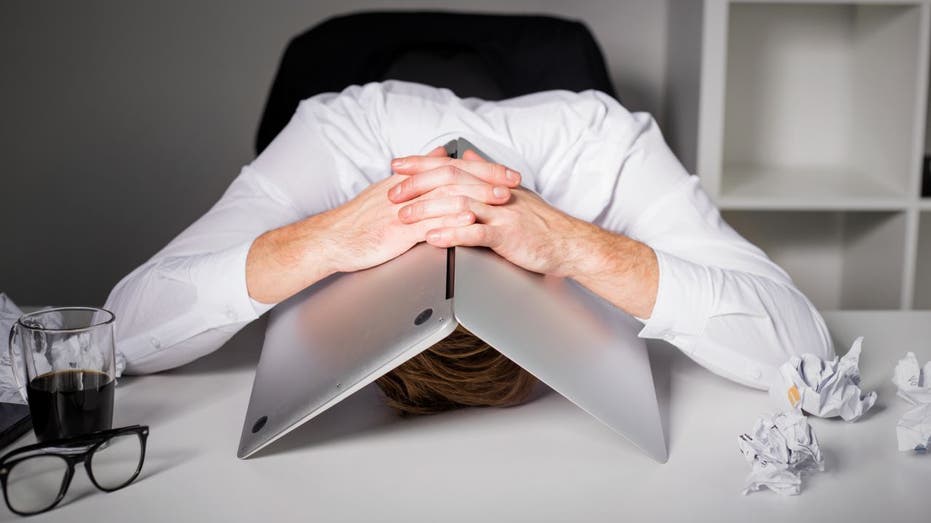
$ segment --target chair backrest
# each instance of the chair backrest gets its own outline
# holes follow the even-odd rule
[[[559,89],[578,91],[595,89],[617,97],[607,73],[603,56],[590,31],[582,23],[544,16],[489,15],[429,12],[370,12],[337,17],[325,21],[294,38],[287,46],[269,95],[256,138],[256,153],[261,152],[289,121],[301,100],[325,92],[338,92],[348,86],[389,79],[412,81],[450,89],[460,96],[497,100],[541,91]]]

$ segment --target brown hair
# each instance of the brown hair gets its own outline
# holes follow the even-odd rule
[[[528,398],[536,382],[533,376],[460,325],[455,331],[446,338],[378,379],[376,383],[385,395],[387,403],[402,415],[432,414],[453,409],[470,406],[491,406],[502,407],[520,404]]]

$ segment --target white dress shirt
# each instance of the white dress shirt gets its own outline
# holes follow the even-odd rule
[[[390,175],[391,158],[423,153],[460,135],[523,176],[523,184],[566,213],[647,244],[656,252],[659,268],[658,293],[651,317],[642,321],[641,337],[667,340],[709,370],[734,381],[764,389],[778,376],[777,368],[792,355],[811,352],[825,359],[834,356],[831,340],[821,317],[784,271],[727,225],[694,176],[688,175],[669,149],[649,114],[628,112],[618,102],[601,92],[545,92],[499,102],[457,98],[452,92],[409,83],[391,81],[347,88],[344,92],[320,95],[303,101],[284,130],[235,180],[214,207],[113,289],[106,306],[116,314],[117,346],[126,358],[128,373],[149,373],[182,365],[217,349],[242,327],[272,307],[250,299],[245,283],[245,260],[253,240],[261,234],[337,206],[353,198],[367,186]]]

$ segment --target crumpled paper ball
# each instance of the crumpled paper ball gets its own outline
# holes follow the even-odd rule
[[[906,451],[927,452],[931,446],[931,361],[927,362],[922,369],[914,353],[909,352],[898,363],[895,369],[892,381],[897,386],[897,395],[915,407],[904,413],[897,423],[896,432],[899,451]]]
[[[766,487],[782,495],[796,495],[800,493],[802,472],[824,471],[824,460],[818,440],[806,417],[794,411],[769,415],[763,415],[755,423],[751,432],[738,436],[738,448],[752,467],[743,494],[748,494]]]
[[[849,351],[842,357],[836,357],[831,361],[826,361],[813,354],[805,354],[793,357],[779,369],[782,382],[772,386],[770,392],[783,409],[800,409],[812,415],[824,418],[839,417],[849,422],[855,421],[865,414],[876,402],[877,394],[874,390],[864,394],[860,385],[859,359],[862,347],[863,338],[859,337],[854,341]]]

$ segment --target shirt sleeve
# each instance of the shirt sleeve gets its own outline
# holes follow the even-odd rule
[[[833,358],[833,346],[822,317],[781,268],[727,224],[700,185],[697,177],[688,174],[667,146],[654,120],[645,113],[630,113],[604,93],[588,92],[577,95],[563,94],[546,99],[557,102],[542,119],[520,136],[516,145],[537,171],[537,186],[542,197],[565,212],[646,244],[655,251],[659,268],[659,286],[654,308],[639,336],[665,340],[708,369],[724,377],[754,387],[765,389],[778,377],[778,368],[792,355],[811,352],[823,358]],[[524,134],[539,138],[524,142]],[[520,122],[508,122],[516,129]],[[515,116],[525,116],[511,109]]]
[[[244,168],[215,206],[144,264],[122,279],[111,292],[105,306],[116,314],[116,344],[126,360],[126,373],[150,373],[182,365],[220,348],[237,331],[275,305],[258,303],[248,295],[245,278],[245,261],[253,241],[263,233],[337,206],[367,187],[371,181],[387,175],[390,153],[379,138],[377,123],[364,108],[368,98],[377,98],[377,90],[355,88],[346,90],[342,96],[324,95],[303,101],[294,117],[262,154]]]

